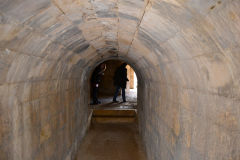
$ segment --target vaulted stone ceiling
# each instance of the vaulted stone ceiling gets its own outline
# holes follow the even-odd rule
[[[46,154],[38,144],[50,143],[53,147],[60,140],[60,151],[55,153],[60,159],[72,150],[72,145],[65,146],[80,139],[78,133],[83,133],[86,126],[88,107],[88,80],[90,73],[96,65],[107,59],[119,58],[128,62],[135,68],[139,78],[140,101],[139,108],[141,132],[147,149],[149,159],[174,159],[178,160],[195,159],[229,159],[238,160],[240,151],[240,124],[240,112],[239,108],[240,90],[240,0],[93,0],[0,0],[0,121],[0,135],[0,158],[21,160],[20,156],[25,160]],[[60,128],[67,127],[63,130],[51,129],[52,121],[62,119],[63,116],[67,119]],[[34,119],[36,113],[31,109],[39,107],[39,112],[43,110],[49,113],[47,118],[44,114]],[[36,143],[25,144],[25,137],[35,143],[35,135],[41,137]],[[54,134],[61,134],[68,138],[56,138]],[[50,156],[45,155],[45,159],[51,159]],[[52,107],[49,112],[47,105]]]
[[[55,0],[51,1],[47,0],[33,1],[25,0],[27,1],[5,1],[1,3],[1,12],[4,17],[0,20],[6,21],[12,25],[24,25],[26,32],[29,30],[36,33],[41,40],[41,44],[43,47],[52,42],[56,43],[57,45],[61,45],[74,52],[79,53],[91,47],[93,49],[99,52],[110,50],[116,51],[120,50],[126,54],[132,41],[143,15],[148,2],[138,1],[133,2],[129,1],[82,1],[78,0],[72,1],[60,1]],[[15,29],[15,32],[10,35],[17,34],[18,30]],[[11,31],[12,27],[7,30]],[[119,39],[121,42],[117,43]]]
[[[160,64],[160,61],[168,62],[180,59],[188,59],[211,53],[216,54],[220,52],[219,56],[233,57],[227,53],[229,49],[238,50],[239,35],[239,1],[235,0],[206,0],[202,1],[198,0],[151,0],[147,1],[109,0],[53,0],[41,0],[35,1],[29,0],[21,1],[13,0],[9,1],[2,1],[0,5],[1,21],[6,25],[1,25],[1,43],[2,48],[6,47],[10,50],[17,50],[24,53],[31,54],[52,59],[61,58],[72,55],[66,51],[79,54],[83,52],[88,53],[87,56],[92,56],[104,54],[109,51],[113,54],[121,54],[125,56],[130,53],[129,57],[134,59],[135,62],[143,56],[156,65]],[[78,61],[75,55],[74,62]]]
[[[128,54],[132,44],[140,40],[144,41],[143,45],[160,45],[175,39],[179,36],[186,36],[196,32],[203,35],[210,33],[213,40],[218,38],[216,34],[226,34],[229,38],[228,33],[235,37],[234,31],[238,25],[233,23],[238,19],[238,0],[222,0],[224,1],[210,0],[201,1],[195,0],[155,0],[143,1],[137,0],[133,1],[121,0],[60,0],[43,0],[35,1],[27,0],[23,1],[11,0],[1,2],[0,10],[3,16],[0,21],[6,21],[12,25],[18,26],[25,25],[25,32],[36,32],[43,47],[52,42],[63,46],[77,53],[84,51],[90,47],[99,52],[109,50],[118,51],[124,54]],[[222,32],[220,28],[229,23],[228,19],[231,19],[232,27],[231,33],[229,28]],[[229,10],[229,15],[221,15],[221,9]],[[14,33],[10,34],[13,38],[19,32],[15,27]],[[13,27],[7,28],[10,33]],[[181,31],[188,32],[184,35]],[[217,25],[219,28],[212,29]],[[12,38],[8,36],[8,41]],[[231,40],[237,40],[236,38]],[[34,38],[36,41],[40,41]]]
[[[162,62],[169,62],[197,57],[211,53],[223,57],[228,57],[231,59],[234,53],[228,53],[229,49],[236,51],[238,50],[239,34],[239,1],[235,0],[151,0],[145,1],[135,0],[133,1],[125,0],[40,0],[36,1],[30,0],[21,1],[15,0],[1,1],[0,7],[1,19],[1,38],[1,48],[7,48],[13,51],[19,51],[23,53],[32,54],[50,59],[55,59],[67,57],[73,54],[87,53],[85,57],[100,55],[104,55],[109,52],[114,55],[121,55],[137,61],[144,56],[151,63],[158,65]],[[74,56],[74,62],[77,63],[76,58],[81,56]],[[66,54],[69,50],[71,53]]]

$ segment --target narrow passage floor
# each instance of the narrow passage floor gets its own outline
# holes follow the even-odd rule
[[[145,160],[145,156],[141,144],[138,133],[137,128],[135,123],[93,123],[85,137],[80,147],[77,158],[76,160]]]

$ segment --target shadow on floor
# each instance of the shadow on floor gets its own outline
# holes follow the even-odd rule
[[[122,100],[121,96],[118,96],[117,99],[120,102],[116,103],[113,103],[113,97],[108,96],[104,97],[100,97],[99,99],[101,102],[101,104],[95,105],[90,105],[90,108],[93,109],[110,109],[121,110],[132,109],[136,109],[137,105],[137,92],[135,91],[129,90],[131,91],[126,91],[126,98],[127,102],[122,102]]]

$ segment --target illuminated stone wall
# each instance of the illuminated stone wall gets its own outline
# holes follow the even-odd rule
[[[0,1],[0,160],[35,160],[71,159],[87,127],[88,118],[89,88],[88,84],[91,71],[101,62],[110,59],[117,59],[124,60],[131,64],[138,75],[139,125],[149,160],[204,160],[240,160],[240,80],[240,50],[239,46],[240,38],[240,0],[151,0],[147,1],[131,0],[97,0],[93,1],[81,0],[22,0]]]

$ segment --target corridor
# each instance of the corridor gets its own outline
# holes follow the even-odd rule
[[[127,90],[126,92],[127,102],[112,103],[112,97],[109,96],[99,97],[101,104],[88,106],[92,109],[92,114],[90,127],[82,141],[77,154],[76,160],[146,160],[145,150],[143,149],[143,145],[139,133],[137,117],[137,90]],[[117,97],[119,101],[121,98],[121,94]]]
[[[146,160],[240,160],[240,8],[240,0],[0,0],[0,160],[71,160],[84,158],[88,159],[113,159],[113,153],[116,158],[124,160],[128,158],[137,160],[146,156]],[[112,104],[103,100],[101,105],[91,106],[91,76],[97,66],[105,62],[109,66],[118,67],[119,63],[124,62],[128,64],[128,70],[131,78],[137,77],[136,83],[129,84],[129,88],[137,89],[137,103],[127,99],[127,103]],[[104,84],[99,92],[113,96],[114,84],[107,77],[103,77]],[[104,74],[112,76],[115,68],[109,67]],[[118,117],[113,120],[114,115]]]
[[[96,123],[91,126],[89,131],[87,132],[87,136],[84,138],[77,155],[77,160],[146,160],[145,157],[144,150],[143,150],[135,123],[100,123]]]

